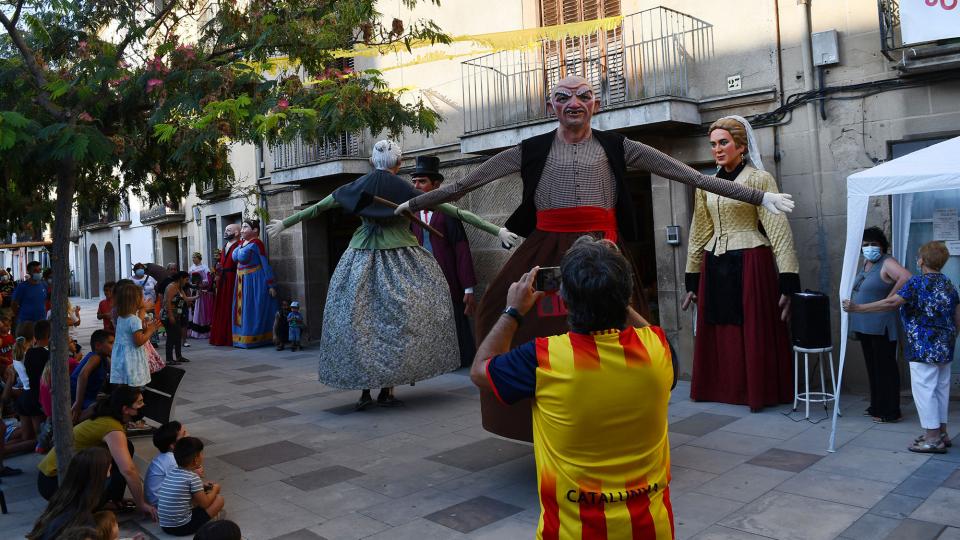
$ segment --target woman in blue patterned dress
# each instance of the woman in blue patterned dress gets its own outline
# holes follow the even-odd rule
[[[274,287],[274,274],[267,258],[265,246],[259,238],[260,224],[258,220],[247,219],[243,221],[240,234],[244,242],[232,252],[232,259],[237,262],[235,295],[233,300],[232,321],[233,343],[236,348],[252,348],[272,344],[273,340],[272,331],[273,323],[277,310],[276,291]]]
[[[845,300],[842,307],[849,312],[880,312],[899,308],[906,341],[904,353],[910,363],[911,389],[924,434],[915,439],[910,451],[922,453],[945,453],[951,442],[947,432],[947,424],[950,382],[950,363],[953,359],[960,317],[960,296],[950,280],[940,272],[950,256],[944,242],[934,241],[920,246],[917,264],[922,273],[912,277],[895,295],[879,301],[860,305]]]

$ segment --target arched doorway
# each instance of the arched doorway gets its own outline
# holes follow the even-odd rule
[[[96,245],[90,245],[88,263],[88,269],[90,292],[90,296],[94,298],[100,296],[99,267],[99,254]]]
[[[114,248],[111,242],[106,242],[104,249],[104,262],[105,276],[104,278],[105,282],[116,281],[116,256]]]

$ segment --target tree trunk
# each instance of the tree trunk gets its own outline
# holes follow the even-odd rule
[[[53,280],[51,306],[51,325],[52,335],[50,353],[52,384],[52,411],[53,433],[59,477],[62,482],[73,453],[73,439],[71,409],[70,376],[68,365],[69,350],[68,343],[67,313],[70,269],[69,260],[69,242],[73,202],[76,183],[76,166],[73,160],[68,159],[61,162],[58,174],[57,189],[56,215],[53,225],[51,253],[52,276]]]

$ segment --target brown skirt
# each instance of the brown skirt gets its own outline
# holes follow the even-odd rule
[[[508,260],[486,290],[479,305],[475,326],[478,343],[482,342],[501,315],[506,306],[506,296],[510,285],[535,266],[559,266],[563,255],[577,239],[587,233],[580,232],[572,233],[545,232],[537,229],[525,240]],[[504,437],[525,441],[532,441],[532,420],[529,400],[524,400],[513,405],[504,405],[490,392],[481,392],[481,404],[482,424],[485,430]],[[540,316],[540,306],[535,306],[525,317],[513,339],[512,347],[516,347],[536,338],[564,334],[569,330],[566,315]],[[640,314],[647,317],[648,312],[636,266],[630,255],[621,243],[621,249],[633,269],[634,292],[631,303]]]

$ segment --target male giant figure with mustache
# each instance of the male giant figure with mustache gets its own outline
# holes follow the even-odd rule
[[[583,234],[594,234],[621,244],[637,238],[636,220],[625,181],[626,169],[632,167],[728,197],[764,207],[775,213],[791,211],[794,205],[789,194],[766,193],[732,182],[705,175],[655,149],[615,132],[590,129],[591,118],[599,109],[600,101],[589,82],[580,77],[567,77],[557,83],[548,96],[547,106],[559,119],[559,128],[546,134],[532,137],[498,154],[459,181],[449,181],[437,189],[419,196],[401,205],[397,212],[416,211],[459,199],[467,193],[499,178],[519,172],[523,182],[522,202],[506,223],[506,228],[527,238],[505,264],[481,300],[476,325],[478,341],[482,341],[499,317],[504,316],[507,289],[534,266],[557,266],[566,250]],[[510,406],[498,402],[492,394],[484,393],[481,402],[484,428],[501,436],[532,441],[529,401]],[[537,338],[568,332],[564,308],[557,295],[541,298],[538,308],[528,313],[514,337],[514,346]],[[634,305],[641,314],[646,312],[635,270]]]

